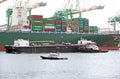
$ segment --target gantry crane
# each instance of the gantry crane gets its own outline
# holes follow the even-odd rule
[[[80,1],[78,0],[76,0],[77,5],[76,3],[76,9],[73,9],[73,4],[74,6],[73,1],[76,1],[74,0],[64,0],[67,1],[65,5],[64,6],[63,10],[55,12],[54,17],[65,17],[67,21],[70,21],[71,20],[72,22],[73,14],[79,14],[79,18],[83,17],[81,15],[82,12],[92,11],[93,10],[103,9],[105,7],[100,5],[96,6],[92,6],[88,8],[81,8],[80,5]],[[68,20],[68,18],[69,18],[69,19]]]
[[[108,23],[109,23],[114,27],[114,31],[116,31],[116,24],[119,23],[120,23],[120,15],[118,14],[115,16],[109,17],[108,19]]]

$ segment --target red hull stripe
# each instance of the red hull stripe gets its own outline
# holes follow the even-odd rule
[[[119,47],[117,46],[99,46],[99,49],[102,50],[119,50]]]
[[[5,51],[5,50],[4,46],[0,46],[0,51]]]

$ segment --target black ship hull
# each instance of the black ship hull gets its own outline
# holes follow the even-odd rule
[[[57,57],[51,57],[39,56],[43,59],[47,59],[52,60],[67,60],[69,58]]]
[[[78,51],[79,45],[49,45],[47,46],[35,46],[23,47],[19,47],[9,46],[5,46],[6,52],[7,53],[44,53],[57,52],[65,53],[76,52],[80,52]]]

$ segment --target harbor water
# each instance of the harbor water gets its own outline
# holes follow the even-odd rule
[[[120,51],[110,51],[107,53],[63,53],[59,54],[63,57],[67,57],[69,59],[67,60],[43,60],[39,57],[42,55],[46,56],[49,53],[35,54],[7,54],[4,52],[0,52],[0,79],[120,79]]]

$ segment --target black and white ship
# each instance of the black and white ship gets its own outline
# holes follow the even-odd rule
[[[76,44],[65,43],[63,44],[47,44],[43,45],[45,44],[39,45],[30,45],[30,44],[29,40],[19,39],[18,39],[14,41],[14,45],[8,45],[10,46],[6,45],[5,47],[6,49],[6,53],[45,53],[56,52],[65,53],[69,53],[73,52],[71,53],[75,52],[73,53],[78,52],[106,52],[108,51],[103,51],[99,50],[99,48],[96,43],[91,41],[85,40],[84,39],[78,40],[78,43]]]

